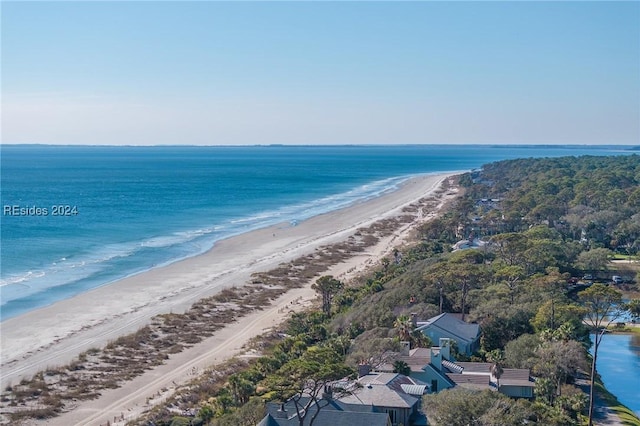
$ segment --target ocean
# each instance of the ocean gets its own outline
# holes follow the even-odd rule
[[[221,239],[281,222],[299,221],[386,193],[411,176],[448,171],[467,171],[497,160],[518,158],[624,154],[624,148],[579,146],[571,147],[535,146],[334,146],[154,147],[1,145],[1,172],[0,321],[134,274],[204,252]]]

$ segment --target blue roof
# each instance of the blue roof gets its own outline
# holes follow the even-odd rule
[[[350,404],[337,403],[322,407],[313,424],[315,426],[387,426],[390,418],[387,413],[378,413],[372,412],[372,407],[367,406],[354,407]],[[267,406],[268,413],[257,426],[299,426],[299,421],[295,408],[292,403],[286,404],[284,412],[279,411],[281,405],[270,403]],[[315,413],[316,407],[314,404],[309,410],[309,414],[305,417],[304,426],[308,425]],[[358,409],[358,411],[351,411],[352,407]]]
[[[443,330],[460,339],[471,342],[477,339],[480,333],[480,329],[478,324],[467,323],[448,313],[444,313],[431,318],[415,329],[422,331],[426,329],[434,326]]]

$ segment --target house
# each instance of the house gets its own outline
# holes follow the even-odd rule
[[[458,362],[451,356],[449,339],[439,339],[440,347],[431,347],[430,362],[423,367],[421,372],[412,373],[412,375],[424,382],[429,383],[432,393],[458,386],[470,389],[479,390],[487,389],[497,391],[511,397],[518,398],[533,398],[534,383],[530,376],[529,369],[509,369],[505,368],[499,377],[495,376],[492,371],[493,364],[484,362]]]
[[[305,425],[309,424],[313,416],[317,413],[317,417],[314,421],[313,426],[338,426],[342,425],[365,426],[418,426],[427,424],[425,415],[420,411],[422,395],[427,393],[428,385],[410,377],[395,373],[371,372],[369,366],[361,365],[359,369],[360,376],[357,380],[341,383],[341,388],[351,389],[349,393],[335,398],[329,390],[317,404],[312,404],[304,421]],[[284,426],[299,425],[299,419],[295,404],[291,400],[284,404],[267,403],[267,414],[257,426]],[[303,397],[298,404],[298,408],[304,406],[308,399]],[[320,408],[318,413],[318,404]]]
[[[459,352],[470,355],[479,349],[480,335],[480,328],[478,324],[473,324],[467,323],[455,317],[455,315],[448,313],[444,313],[423,322],[416,322],[416,330],[420,331],[430,338],[433,342],[437,342],[443,338],[455,340]]]
[[[486,242],[478,239],[464,239],[455,243],[452,247],[452,251],[456,251],[468,249],[479,249],[485,247]]]
[[[387,414],[393,426],[426,425],[426,418],[420,410],[422,395],[426,394],[428,390],[426,383],[398,373],[368,372],[357,379],[357,385],[351,394],[339,398],[339,402],[355,405],[359,404],[372,407],[375,412]]]
[[[359,404],[347,404],[334,400],[324,400],[319,401],[320,407],[319,413],[317,404],[312,404],[304,420],[304,425],[310,425],[311,419],[315,417],[313,425],[316,426],[392,426],[390,418],[386,413],[374,412],[372,407]],[[267,413],[257,426],[299,426],[299,422],[298,413],[292,401],[284,404],[267,403]],[[304,404],[305,401],[300,401]]]

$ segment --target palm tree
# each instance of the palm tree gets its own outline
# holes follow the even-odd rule
[[[411,372],[411,369],[408,364],[404,361],[400,360],[396,360],[393,364],[393,371],[394,373],[398,373],[407,376],[409,376]]]
[[[394,323],[394,327],[397,331],[401,341],[410,341],[412,326],[411,318],[406,315],[402,315],[397,317]]]
[[[504,371],[502,365],[504,362],[504,354],[500,349],[495,349],[487,354],[487,360],[493,363],[490,372],[496,379],[498,391],[500,388],[500,378]]]
[[[492,367],[491,368],[491,374],[496,378],[498,391],[500,388],[500,378],[504,371],[500,363],[494,363]]]

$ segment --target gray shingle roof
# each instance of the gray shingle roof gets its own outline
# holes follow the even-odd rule
[[[493,365],[492,363],[482,362],[456,362],[457,365],[463,368],[464,372],[467,373],[473,372],[491,374],[491,369]]]
[[[322,409],[313,423],[314,426],[388,426],[389,416],[385,413],[378,413],[348,412],[332,410],[326,410]],[[299,426],[299,419],[295,416],[287,418],[275,418],[272,414],[267,414],[257,426]],[[312,416],[312,412],[305,418],[304,425],[309,425]]]
[[[358,383],[363,387],[354,390],[352,394],[340,398],[340,401],[351,404],[358,404],[369,405],[377,407],[404,408],[410,408],[419,402],[419,398],[410,394],[403,389],[403,385],[408,386],[426,386],[426,384],[418,380],[396,373],[390,373],[372,372],[358,379]]]
[[[530,379],[530,371],[527,369],[504,369],[502,374],[500,378],[500,382],[501,386],[519,386],[534,387],[535,383]]]
[[[457,385],[465,387],[479,387],[489,389],[490,387],[490,376],[483,374],[460,374],[450,373],[446,375]]]
[[[530,376],[528,369],[516,369],[504,368],[501,377],[501,381],[505,379],[512,380],[524,380],[528,381]]]
[[[324,400],[322,401],[320,412],[314,422],[314,426],[387,426],[389,418],[388,414],[384,413],[375,413],[370,405],[350,404],[339,401],[333,400],[326,406],[323,405],[328,401]],[[282,413],[280,404],[271,403],[267,404],[268,413],[257,426],[299,426],[299,421],[294,403],[290,402],[284,405],[285,411]],[[308,410],[310,411],[303,424],[308,425],[311,419],[316,412],[317,407],[314,405]],[[305,398],[300,402],[303,404],[309,400]]]
[[[418,398],[405,393],[400,393],[393,390],[384,385],[367,385],[355,391],[350,395],[342,397],[341,401],[352,404],[356,404],[371,405],[380,407],[403,408],[411,408],[418,402]]]
[[[446,376],[457,385],[465,387],[477,388],[481,387],[485,388],[490,387],[492,363],[472,362],[454,362],[443,361],[442,364],[448,372]],[[518,386],[533,387],[534,383],[530,378],[530,371],[527,369],[504,369],[500,379],[500,386]]]
[[[279,426],[277,421],[270,415],[272,414],[268,414],[256,425],[259,426]]]
[[[467,323],[456,318],[452,315],[448,313],[443,313],[424,322],[419,322],[416,329],[421,331],[431,326],[435,326],[452,334],[453,335],[470,342],[474,340],[479,336],[480,330],[479,325]]]

